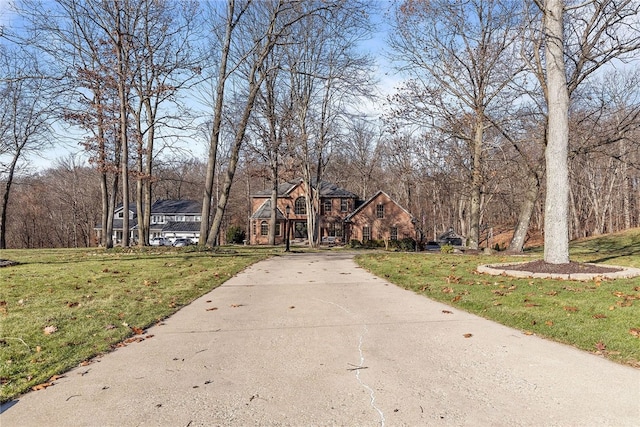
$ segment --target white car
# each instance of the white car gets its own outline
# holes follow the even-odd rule
[[[155,246],[171,246],[171,244],[170,240],[163,237],[155,237],[150,240],[150,245]]]

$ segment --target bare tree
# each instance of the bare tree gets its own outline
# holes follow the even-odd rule
[[[483,172],[485,131],[490,124],[488,118],[515,75],[520,72],[520,67],[512,59],[517,40],[518,19],[521,3],[514,1],[490,0],[474,0],[463,2],[433,1],[429,2],[405,1],[398,7],[395,17],[395,27],[390,39],[390,46],[394,51],[392,56],[400,61],[399,68],[415,77],[405,88],[412,98],[421,100],[417,108],[408,103],[398,112],[402,119],[407,109],[419,110],[422,117],[420,126],[437,128],[441,131],[463,130],[454,137],[468,142],[471,147],[472,159],[470,182],[470,220],[469,247],[477,248],[479,242]],[[464,119],[469,122],[469,126],[461,127],[455,125]]]
[[[633,0],[618,1],[608,0],[603,1],[569,2],[561,0],[534,0],[542,12],[544,40],[544,68],[547,74],[536,73],[543,86],[548,109],[546,160],[547,190],[545,204],[545,245],[544,260],[549,263],[560,264],[569,262],[569,171],[568,167],[569,113],[570,97],[578,87],[604,65],[616,59],[621,60],[630,59],[640,48],[640,3]],[[541,62],[537,62],[535,70],[541,70]]]
[[[132,39],[133,61],[136,67],[136,72],[132,80],[136,98],[131,101],[132,105],[131,111],[135,124],[136,195],[139,245],[149,245],[150,214],[152,201],[152,186],[154,174],[154,160],[159,153],[158,140],[167,135],[168,128],[179,127],[184,131],[183,123],[188,115],[178,95],[200,72],[199,58],[194,57],[193,32],[197,29],[196,17],[200,10],[197,3],[192,1],[182,2],[144,0],[136,4],[141,10],[141,19],[140,28]]]
[[[6,249],[7,213],[11,191],[20,165],[25,163],[29,154],[40,151],[49,143],[48,139],[51,135],[49,122],[52,117],[51,105],[48,100],[48,82],[38,68],[38,62],[33,53],[17,49],[10,50],[0,46],[0,114],[0,179],[3,183],[2,200],[0,207],[0,249]]]
[[[292,149],[301,165],[303,184],[307,195],[306,204],[308,241],[310,246],[318,246],[320,237],[318,216],[320,207],[320,195],[318,190],[328,163],[333,144],[339,140],[339,129],[354,112],[348,110],[347,105],[360,97],[369,96],[371,78],[370,73],[371,59],[355,51],[358,44],[370,31],[367,16],[362,14],[362,6],[359,2],[336,1],[327,3],[330,7],[315,13],[308,13],[293,30],[292,38],[297,42],[290,44],[287,59],[291,82],[294,130],[290,135],[290,141],[293,145]],[[310,2],[312,8],[318,7],[315,2]]]

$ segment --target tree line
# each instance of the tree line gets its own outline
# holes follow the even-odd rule
[[[114,206],[135,203],[139,221],[139,245],[148,243],[151,205],[156,198],[178,197],[202,200],[201,243],[218,245],[228,225],[247,226],[250,194],[269,188],[274,200],[279,182],[301,176],[307,193],[309,244],[319,244],[319,195],[313,188],[314,181],[329,180],[365,198],[382,188],[413,213],[420,236],[430,240],[451,226],[467,237],[470,248],[489,244],[492,230],[513,229],[508,249],[522,251],[530,235],[543,230],[547,262],[568,262],[568,239],[640,226],[639,86],[636,62],[640,48],[639,1],[586,1],[534,0],[398,1],[385,8],[383,3],[347,0],[229,0],[222,2],[143,0],[21,0],[15,2],[11,24],[4,24],[0,35],[2,54],[0,135],[4,199],[0,219],[0,247],[83,246],[98,244],[111,248]],[[82,146],[88,165],[68,156],[44,171],[32,172],[24,164],[29,155],[63,139]],[[376,55],[391,62],[398,84],[385,99],[377,92]],[[375,31],[375,17],[389,27],[383,52],[368,52],[364,47]],[[102,225],[104,241],[94,242],[93,225]],[[194,156],[186,143],[204,148],[204,156]],[[276,217],[272,212],[269,239],[275,241]],[[366,105],[385,105],[372,113]],[[125,231],[123,245],[131,245]]]

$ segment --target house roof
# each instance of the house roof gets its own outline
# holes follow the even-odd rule
[[[200,215],[202,210],[202,203],[194,200],[158,200],[151,206],[151,214],[195,214]]]
[[[357,198],[357,195],[334,184],[321,180],[319,185],[315,185],[315,179],[312,183],[312,187],[319,190],[321,197],[350,198]],[[297,187],[303,183],[302,177],[295,180],[282,183],[278,185],[278,197],[284,197],[288,195]],[[272,189],[266,189],[254,193],[253,197],[270,197]]]
[[[170,221],[165,224],[162,230],[164,232],[178,232],[199,233],[200,231],[201,221]]]
[[[271,219],[271,201],[272,200],[268,199],[257,209],[251,217],[253,219]],[[285,219],[285,217],[280,209],[277,209],[276,215],[277,219]]]
[[[363,203],[356,209],[345,218],[345,222],[349,221],[369,204],[379,196],[383,195],[396,205],[412,218],[414,217],[409,212],[392,198],[385,192],[380,190],[372,196]]]

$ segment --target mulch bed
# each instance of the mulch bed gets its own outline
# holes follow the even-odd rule
[[[542,260],[532,261],[533,262],[504,266],[499,267],[504,270],[521,271],[536,273],[567,274],[575,274],[579,273],[592,274],[601,274],[622,271],[622,269],[613,267],[608,267],[575,262],[571,262],[562,264],[555,264],[547,263]]]

